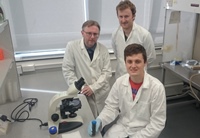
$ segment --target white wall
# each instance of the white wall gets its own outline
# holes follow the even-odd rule
[[[11,23],[14,27],[14,32],[13,37],[15,37],[18,43],[14,47],[16,51],[36,50],[41,49],[45,49],[64,48],[67,42],[78,37],[81,37],[81,32],[80,34],[82,24],[85,20],[84,2],[79,0],[61,0],[57,1],[53,0],[10,0],[5,3],[10,7],[11,17],[7,17],[12,19],[12,23]]]
[[[53,0],[1,0],[1,4],[2,2],[6,8],[6,15],[10,22],[13,41],[15,51],[24,51],[39,50],[50,49],[65,48],[68,41],[82,37],[80,32],[82,24],[86,19],[92,19],[96,20],[100,23],[101,27],[101,35],[99,40],[103,43],[109,48],[111,48],[111,34],[119,25],[115,9],[117,4],[121,0],[100,0],[102,1],[94,0],[61,0],[57,1]],[[164,9],[161,8],[164,1],[160,2],[160,0],[130,0],[135,4],[137,9],[136,16],[136,22],[147,29],[152,33],[154,39],[162,37],[164,28],[164,23],[162,18],[164,15]]]
[[[153,0],[151,20],[149,30],[151,33],[155,44],[163,43],[164,40],[163,39],[164,28],[165,14],[165,2],[166,4],[165,0]]]

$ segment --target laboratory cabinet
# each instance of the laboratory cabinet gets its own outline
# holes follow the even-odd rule
[[[165,8],[166,9],[165,16],[164,38],[163,47],[163,57],[162,61],[164,62],[177,61],[181,61],[184,63],[188,60],[192,59],[199,60],[199,37],[197,37],[200,31],[199,31],[198,27],[199,21],[198,21],[200,10],[199,5],[200,7],[200,1],[198,0],[192,0],[188,1],[184,0],[167,0]],[[168,92],[167,95],[177,95],[185,93],[182,89],[186,87],[182,84],[186,84],[185,83],[182,78],[176,75],[174,75],[174,71],[173,70],[169,70],[167,69],[162,75],[163,82]],[[176,68],[176,66],[171,64],[171,68]]]
[[[0,47],[3,51],[4,59],[0,60],[0,104],[3,104],[7,102],[14,101],[18,100],[21,96],[20,86],[17,72],[16,65],[14,57],[14,53],[11,36],[10,31],[9,24],[8,20],[4,21],[5,22],[0,23]]]

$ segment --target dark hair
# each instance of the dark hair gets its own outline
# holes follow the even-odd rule
[[[146,63],[147,59],[146,51],[144,47],[142,45],[138,44],[134,44],[136,43],[132,44],[131,44],[126,47],[124,51],[124,59],[126,62],[126,57],[129,56],[131,56],[135,54],[140,54],[141,52],[144,60],[144,63]]]
[[[100,32],[100,26],[98,22],[93,20],[87,20],[87,21],[83,23],[82,27],[82,31],[85,27],[96,26],[97,26]]]
[[[116,10],[118,16],[118,10],[122,11],[123,10],[128,9],[126,8],[130,8],[130,9],[134,17],[136,12],[136,7],[135,6],[132,2],[128,0],[123,0],[125,1],[122,1],[117,5]]]

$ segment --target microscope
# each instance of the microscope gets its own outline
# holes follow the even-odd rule
[[[78,116],[75,112],[79,109],[80,109],[82,105],[80,100],[77,98],[75,98],[82,87],[85,83],[83,78],[81,78],[73,84],[69,86],[68,90],[66,92],[62,92],[57,94],[50,100],[48,118],[48,124],[50,136],[50,138],[56,138],[58,134],[66,132],[74,129],[80,127],[83,123],[81,116]]]

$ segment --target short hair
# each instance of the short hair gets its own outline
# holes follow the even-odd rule
[[[134,16],[136,12],[136,8],[134,4],[129,0],[122,0],[124,1],[120,1],[116,8],[117,16],[118,14],[118,10],[122,11],[123,10],[128,9],[126,8],[130,8],[131,11]]]
[[[131,44],[126,47],[124,51],[124,59],[126,62],[126,58],[127,56],[131,56],[135,54],[140,54],[141,53],[143,57],[144,61],[145,64],[147,60],[147,58],[146,51],[144,47],[142,45],[134,43],[135,44]]]
[[[82,30],[86,27],[94,26],[98,27],[98,28],[100,32],[100,26],[98,22],[93,20],[88,20],[84,22],[82,26]]]

